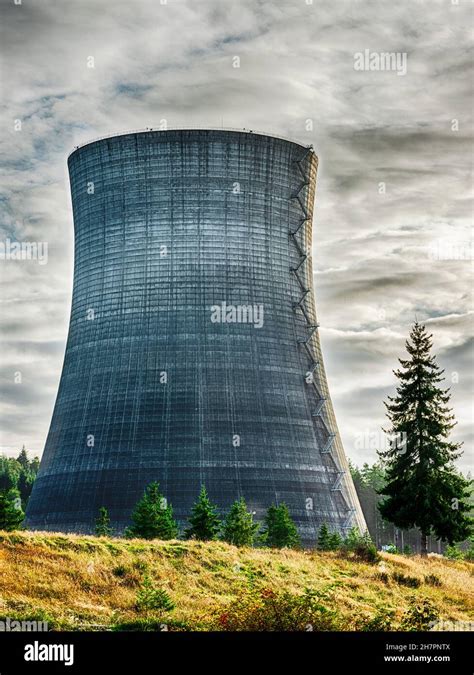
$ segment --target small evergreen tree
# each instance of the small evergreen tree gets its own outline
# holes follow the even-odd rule
[[[172,539],[177,537],[178,533],[178,527],[176,522],[173,517],[173,511],[171,505],[167,504],[165,499],[161,493],[157,482],[153,482],[148,485],[142,498],[137,504],[132,515],[132,525],[126,531],[126,537],[137,537],[147,539]]]
[[[270,506],[265,517],[265,528],[262,537],[263,542],[268,546],[275,548],[294,548],[301,544],[296,526],[291,517],[287,505],[283,503],[277,506]]]
[[[225,519],[223,529],[223,540],[231,544],[238,546],[253,546],[255,536],[259,525],[253,522],[253,515],[248,512],[245,500],[242,498],[235,501]]]
[[[317,545],[317,549],[325,551],[331,550],[331,546],[330,542],[331,538],[331,534],[328,527],[326,523],[323,523],[320,528],[318,534]]]
[[[105,536],[107,537],[111,535],[112,531],[110,524],[110,519],[108,511],[104,506],[99,509],[99,515],[96,521],[95,528],[95,534],[100,537]]]
[[[0,530],[11,531],[20,529],[24,518],[24,513],[21,504],[21,498],[17,489],[11,489],[8,491],[4,491],[0,493]]]
[[[450,398],[449,389],[443,389],[438,385],[443,379],[443,371],[439,368],[430,352],[432,347],[431,335],[427,334],[424,326],[416,322],[406,343],[406,348],[410,358],[406,360],[399,359],[402,368],[393,372],[400,382],[396,397],[389,397],[389,402],[385,404],[391,425],[390,432],[399,438],[402,442],[393,443],[387,451],[379,453],[386,464],[386,486],[380,491],[385,497],[379,508],[383,517],[401,529],[416,527],[421,531],[421,554],[427,555],[427,537],[431,534],[451,544],[467,537],[470,529],[468,497],[469,493],[469,482],[454,469],[453,461],[460,456],[460,444],[449,442],[448,437],[456,422],[448,405]]]
[[[346,550],[352,551],[356,549],[359,544],[364,540],[356,526],[351,527],[343,541],[343,545]]]
[[[155,587],[149,577],[145,576],[143,583],[137,592],[136,607],[139,611],[146,611],[148,610],[160,612],[167,612],[172,611],[175,607],[175,605],[168,593],[164,589]]]
[[[193,538],[200,540],[215,540],[221,528],[221,522],[217,514],[217,510],[216,506],[212,504],[209,498],[205,487],[203,485],[198,498],[192,509],[192,513],[189,520],[191,526],[186,530],[185,535],[188,539]]]
[[[319,530],[317,544],[317,549],[325,551],[331,551],[340,549],[343,545],[343,540],[339,532],[336,531],[332,532],[329,529],[326,523],[323,523]]]
[[[329,538],[329,550],[337,550],[341,548],[343,543],[343,540],[339,532],[335,531],[337,532],[330,533]]]

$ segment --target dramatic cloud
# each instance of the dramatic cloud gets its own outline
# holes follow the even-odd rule
[[[331,391],[347,453],[356,462],[375,460],[374,448],[356,442],[365,431],[377,433],[384,422],[383,400],[395,385],[392,370],[403,353],[405,338],[415,317],[429,325],[441,366],[445,369],[458,422],[455,438],[466,442],[462,468],[468,468],[472,443],[471,377],[472,351],[470,201],[472,134],[469,35],[471,12],[469,0],[399,0],[275,0],[201,0],[122,0],[14,1],[0,0],[2,35],[2,98],[1,239],[48,243],[47,265],[36,261],[0,261],[2,295],[1,450],[14,455],[23,443],[38,455],[42,452],[60,375],[70,307],[73,238],[66,157],[75,145],[97,136],[158,125],[162,119],[170,126],[218,126],[259,129],[313,143],[320,159],[313,253],[319,320]],[[355,54],[391,53],[406,54],[406,74],[392,70],[356,70]]]

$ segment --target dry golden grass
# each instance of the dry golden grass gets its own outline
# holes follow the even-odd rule
[[[472,622],[474,618],[474,565],[463,561],[452,561],[437,557],[422,558],[384,554],[381,563],[373,565],[348,559],[333,553],[237,548],[221,542],[146,541],[35,532],[0,533],[0,618],[45,619],[53,629],[105,629],[157,619],[155,615],[136,609],[137,592],[147,577],[155,587],[166,589],[176,608],[163,619],[176,629],[205,630],[212,628],[211,618],[219,614],[251,581],[275,590],[284,589],[295,594],[303,593],[306,588],[331,591],[331,608],[339,613],[345,630],[355,630],[362,620],[369,620],[381,610],[394,612],[393,629],[399,628],[401,619],[415,599],[429,598],[443,620]],[[420,586],[415,588],[404,585],[392,577],[397,572],[420,580]],[[431,574],[442,584],[433,586],[424,579]]]

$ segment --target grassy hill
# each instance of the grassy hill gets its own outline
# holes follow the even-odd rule
[[[333,553],[237,548],[221,542],[145,541],[45,533],[0,532],[0,619],[46,620],[54,630],[159,630],[165,626],[170,630],[409,630],[425,628],[434,620],[473,622],[474,618],[474,566],[468,562],[447,560],[433,555],[426,559],[383,554],[381,563],[369,564]]]

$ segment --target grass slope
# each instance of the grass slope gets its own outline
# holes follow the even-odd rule
[[[317,630],[337,629],[344,630],[411,629],[406,620],[425,600],[439,618],[448,621],[474,621],[473,564],[462,561],[451,561],[437,557],[421,558],[384,554],[381,563],[371,565],[332,553],[283,550],[237,548],[221,542],[146,541],[46,533],[0,532],[0,619],[47,620],[53,630],[159,629],[163,622],[171,630],[295,629],[303,630],[297,612]],[[136,601],[147,587],[165,591],[175,606],[171,611],[155,608],[145,592],[145,602]],[[311,589],[313,608],[293,603],[304,597],[305,589]]]

